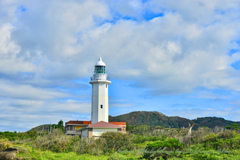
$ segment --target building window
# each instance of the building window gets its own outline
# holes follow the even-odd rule
[[[106,83],[106,87],[107,89],[107,85]]]
[[[103,108],[103,105],[99,106],[102,108]]]

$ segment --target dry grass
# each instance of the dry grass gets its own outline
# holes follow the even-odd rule
[[[13,146],[12,142],[8,141],[0,141],[0,151],[4,150]]]
[[[51,133],[49,133],[49,134],[42,137],[43,136],[38,136],[37,139],[31,142],[30,143],[31,146],[35,148],[38,148],[42,150],[49,150],[55,152],[67,152],[71,150],[72,150],[72,148],[71,144],[73,140],[73,137],[63,134],[61,130],[56,129]]]

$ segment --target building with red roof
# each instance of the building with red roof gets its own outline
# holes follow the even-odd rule
[[[80,130],[84,128],[95,127],[96,127],[95,124],[99,124],[98,125],[100,124],[96,123],[92,125],[91,126],[91,121],[74,121],[72,120],[65,123],[65,134],[70,135],[81,135],[81,131]],[[126,122],[108,122],[110,123],[104,122],[111,125],[105,125],[105,128],[106,128],[111,126],[114,125],[121,129],[116,130],[118,131],[122,130],[120,131],[126,132]],[[99,123],[101,124],[101,126],[100,128],[104,128],[104,127],[102,127],[103,125],[103,123]],[[101,121],[99,122],[103,122],[105,121]]]
[[[80,133],[81,131],[81,137],[84,138],[98,137],[101,136],[102,133],[110,131],[116,132],[119,131],[123,131],[121,126],[120,126],[113,124],[102,121],[95,123],[79,130]]]

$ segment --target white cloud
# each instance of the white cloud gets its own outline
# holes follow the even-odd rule
[[[97,56],[102,56],[108,65],[108,72],[112,77],[121,79],[138,81],[144,87],[149,87],[162,93],[181,93],[190,92],[195,88],[201,86],[210,88],[219,87],[234,89],[238,90],[239,86],[231,83],[239,80],[237,77],[233,78],[231,73],[235,70],[228,65],[231,63],[239,60],[239,56],[229,57],[227,53],[229,49],[231,41],[236,39],[238,31],[235,26],[240,23],[235,21],[234,17],[228,17],[228,21],[226,21],[226,14],[239,6],[234,6],[235,2],[230,2],[225,5],[220,4],[216,1],[209,3],[204,1],[192,2],[185,1],[182,3],[194,6],[186,10],[184,5],[177,6],[173,1],[162,3],[158,3],[154,1],[148,2],[149,6],[152,11],[157,12],[157,7],[169,9],[170,8],[176,12],[165,12],[164,17],[156,18],[150,21],[144,21],[118,20],[115,24],[107,23],[98,26],[99,19],[106,20],[113,18],[110,14],[108,6],[104,3],[92,1],[86,1],[80,2],[72,1],[68,3],[61,1],[52,1],[50,4],[44,3],[40,6],[36,3],[25,2],[26,12],[19,13],[19,17],[14,21],[15,25],[15,30],[13,33],[14,41],[21,48],[20,57],[24,58],[37,67],[36,75],[49,77],[70,78],[75,78],[85,76],[89,76],[93,69],[92,65]],[[143,10],[146,6],[131,0],[130,4],[121,3],[122,6],[128,5],[133,10]],[[206,22],[199,21],[199,17],[205,17],[206,14],[210,17]],[[225,82],[216,84],[215,79],[215,73],[219,73],[217,78]],[[221,73],[228,74],[229,80],[225,80]],[[120,7],[117,11],[121,14],[124,9]],[[217,9],[227,13],[217,13]],[[148,80],[154,81],[151,84],[147,83]],[[130,14],[130,12],[124,12],[125,15]],[[25,68],[34,68],[32,65]],[[196,11],[192,15],[192,9]],[[139,11],[136,15],[142,15]],[[34,71],[34,69],[29,69],[29,71]],[[202,9],[207,10],[203,12]]]
[[[70,120],[74,118],[81,120],[90,120],[90,102],[67,101],[51,101],[35,100],[31,100],[7,99],[7,101],[3,100],[0,100],[0,108],[2,111],[0,114],[0,118],[1,122],[0,131],[5,130],[11,130],[9,131],[20,130],[25,131],[30,129],[38,125],[43,124],[57,123],[61,118],[65,122]],[[9,128],[9,126],[16,126],[13,128]]]
[[[18,48],[20,47],[15,44],[15,43],[11,41],[11,30],[12,30],[15,28],[9,24],[4,24],[0,29],[0,36],[1,34],[0,41],[0,51],[1,57],[4,57],[4,55],[15,58],[17,53],[18,53],[20,49]]]
[[[68,96],[70,95],[68,94],[59,92],[58,90],[54,90],[48,89],[38,88],[28,85],[21,85],[7,82],[3,81],[0,81],[1,82],[0,87],[0,96],[3,97],[11,97],[23,99],[51,99],[64,98]]]
[[[173,0],[165,1],[154,0],[145,2],[135,1],[97,1],[93,0],[77,1],[62,1],[58,0],[48,1],[11,1],[0,1],[0,77],[0,95],[5,102],[10,98],[16,99],[13,104],[5,104],[13,110],[12,105],[24,107],[34,105],[41,112],[41,106],[47,106],[46,102],[51,102],[49,112],[57,112],[55,106],[62,108],[69,107],[71,111],[77,110],[79,103],[75,102],[64,102],[61,106],[60,101],[52,102],[56,99],[76,97],[70,92],[76,88],[88,88],[87,83],[76,84],[73,80],[89,77],[93,74],[93,68],[98,56],[102,56],[107,65],[107,72],[111,78],[136,82],[135,87],[147,88],[150,94],[158,95],[181,94],[192,92],[195,88],[202,87],[213,89],[223,89],[240,91],[239,72],[230,66],[231,64],[240,60],[240,52],[228,55],[229,49],[239,49],[239,21],[240,3],[236,0],[213,1],[201,0],[195,1],[183,0],[180,4]],[[145,13],[163,13],[163,16],[155,17],[149,21],[144,19]],[[82,111],[78,113],[86,114],[89,110],[80,107]],[[31,111],[30,107],[25,109]]]
[[[35,68],[34,67],[31,63],[26,62],[21,58],[17,58],[18,54],[20,51],[20,46],[15,43],[12,39],[12,38],[11,34],[14,29],[14,27],[9,24],[4,24],[2,25],[0,24],[0,66],[0,71],[3,73],[20,72],[18,71],[25,72],[29,72],[34,71]]]

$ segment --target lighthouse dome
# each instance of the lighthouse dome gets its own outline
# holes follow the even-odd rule
[[[106,74],[106,66],[104,62],[103,63],[101,56],[95,66],[95,70],[94,73],[97,74]]]
[[[102,60],[101,56],[98,61],[95,65],[96,66],[106,66],[106,65]]]

